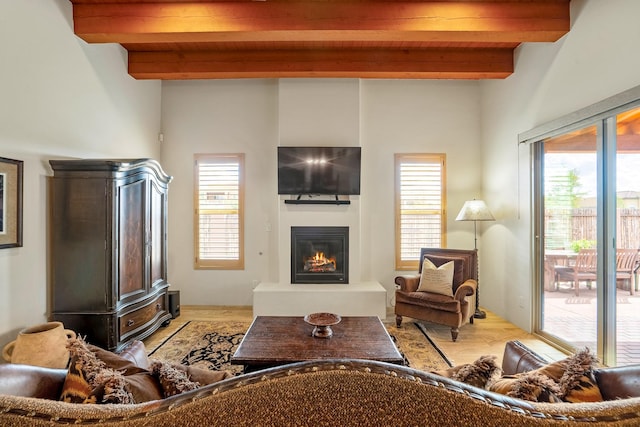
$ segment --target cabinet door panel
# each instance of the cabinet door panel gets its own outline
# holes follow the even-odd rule
[[[52,296],[55,309],[59,311],[77,311],[108,310],[113,308],[112,292],[104,287],[105,282],[111,276],[106,253],[106,228],[107,218],[105,181],[101,179],[68,180],[52,178],[51,185],[52,244],[51,248],[53,279],[55,285]]]
[[[136,294],[145,292],[145,285],[144,281],[145,275],[145,206],[145,193],[146,181],[139,180],[119,187],[118,207],[119,211],[118,237],[119,247],[118,259],[119,279],[119,298],[121,302],[126,298],[135,298]]]
[[[150,227],[151,241],[149,246],[150,256],[150,283],[152,286],[166,281],[166,267],[164,263],[165,258],[164,254],[166,250],[164,237],[165,233],[166,221],[165,211],[166,207],[166,190],[158,186],[155,181],[151,181],[150,190],[151,201],[150,202]]]

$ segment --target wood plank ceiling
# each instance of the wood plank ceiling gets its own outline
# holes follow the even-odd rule
[[[522,42],[554,42],[570,30],[569,0],[473,0],[467,1],[343,0],[218,0],[70,0],[73,4],[74,33],[88,43],[119,43],[128,51],[128,71],[135,79],[167,79],[288,78],[300,77],[418,79],[503,79],[513,73],[513,51]]]
[[[595,153],[597,148],[597,129],[595,124],[594,124],[545,140],[544,148],[546,153],[556,152],[559,153],[575,153],[579,152],[588,153]],[[640,150],[640,107],[616,114],[616,151],[618,154],[623,153],[638,153]]]

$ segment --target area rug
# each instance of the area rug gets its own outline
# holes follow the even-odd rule
[[[235,375],[242,373],[242,366],[230,364],[230,360],[250,325],[242,322],[189,321],[148,353],[150,358],[213,370],[226,370]],[[406,364],[413,368],[426,371],[445,369],[453,365],[448,359],[435,345],[428,337],[421,325],[411,322],[406,322],[400,329],[391,324],[384,324],[399,350],[403,354]]]
[[[454,365],[445,354],[429,337],[423,325],[419,323],[409,322],[404,321],[401,328],[395,327],[395,322],[384,324],[399,350],[403,355],[407,364],[412,368],[424,371],[435,371],[449,368]]]
[[[226,370],[235,375],[242,373],[243,369],[241,365],[230,364],[230,359],[239,345],[245,332],[251,324],[242,322],[189,321],[148,353],[150,358],[213,370]]]

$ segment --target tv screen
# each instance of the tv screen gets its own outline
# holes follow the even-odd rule
[[[278,150],[278,194],[285,195],[306,195],[310,194],[325,195],[360,195],[361,147],[292,147],[280,146]]]

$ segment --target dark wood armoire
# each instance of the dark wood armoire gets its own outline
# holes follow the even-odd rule
[[[51,319],[63,322],[65,327],[83,336],[92,344],[114,351],[120,349],[129,341],[146,337],[171,320],[168,301],[167,262],[167,203],[168,185],[172,177],[166,174],[156,161],[148,159],[49,160],[54,172],[49,187],[50,223],[50,244],[49,248],[51,275],[50,301]]]

